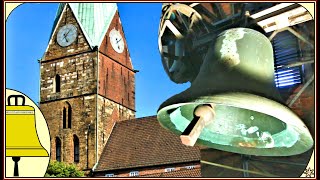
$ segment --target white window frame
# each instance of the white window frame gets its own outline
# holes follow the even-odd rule
[[[104,177],[112,177],[116,176],[112,173],[108,173],[104,175],[106,176]]]
[[[193,165],[189,165],[191,166],[185,166],[186,169],[194,169],[196,167]]]
[[[165,172],[170,172],[175,171],[175,168],[171,167],[169,168],[165,168]]]
[[[130,177],[137,176],[139,175],[139,171],[131,171],[129,174]]]

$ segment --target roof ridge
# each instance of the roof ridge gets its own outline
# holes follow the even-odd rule
[[[152,115],[154,116],[149,116],[136,118],[132,119],[127,119],[119,121],[116,121],[116,124],[121,124],[126,123],[130,121],[134,121],[135,122],[143,120],[147,120],[154,117],[157,117],[157,115]]]
[[[156,117],[158,116],[156,115],[152,116],[149,116],[143,117],[132,119],[127,119],[119,121],[117,121],[115,122],[114,129],[117,127],[119,126],[117,125],[127,124],[131,124],[136,123],[142,121],[152,121],[154,117],[157,119]]]

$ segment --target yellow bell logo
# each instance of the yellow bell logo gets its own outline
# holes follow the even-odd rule
[[[6,106],[6,157],[33,157],[38,156],[47,157],[48,153],[42,146],[39,141],[36,131],[35,120],[34,114],[35,114],[34,108],[30,106],[26,106],[23,104],[22,106],[16,105],[13,106],[9,104],[9,106]],[[10,102],[10,98],[14,97],[16,98],[21,97],[24,101],[24,96],[18,95],[10,95],[8,102]]]
[[[37,132],[35,114],[35,108],[31,106],[25,104],[25,97],[22,95],[9,95],[7,99],[8,103],[6,107],[6,157],[11,157],[14,162],[14,176],[19,176],[19,172],[18,163],[23,157],[47,157],[50,155],[45,148],[41,144]],[[10,166],[5,168],[11,168]],[[12,103],[14,100],[14,104]]]

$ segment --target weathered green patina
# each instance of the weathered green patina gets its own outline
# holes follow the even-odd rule
[[[230,152],[252,155],[265,156],[288,156],[302,153],[310,149],[313,145],[313,140],[309,131],[301,119],[282,103],[274,82],[274,72],[273,51],[270,41],[262,34],[254,30],[243,28],[235,28],[224,31],[219,35],[207,54],[204,59],[200,69],[196,77],[191,83],[191,87],[185,91],[170,98],[161,105],[158,112],[158,119],[161,125],[179,135],[185,130],[194,117],[194,110],[198,105],[205,104],[213,104],[215,113],[212,123],[205,126],[197,140],[197,144]],[[187,71],[193,71],[192,67],[183,69]]]
[[[98,46],[100,45],[107,30],[117,10],[117,6],[116,3],[60,3],[56,16],[53,27],[57,27],[54,25],[57,24],[61,16],[61,14],[66,5],[69,5],[73,12],[76,19],[81,27],[82,30],[91,47]],[[53,28],[51,35],[52,36],[54,30]]]

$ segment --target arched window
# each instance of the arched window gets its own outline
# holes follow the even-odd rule
[[[66,128],[71,128],[72,122],[72,110],[71,105],[67,102],[66,102],[63,108],[63,126],[64,130]]]
[[[60,75],[57,74],[55,77],[55,92],[60,92]]]
[[[70,104],[68,102],[68,128],[71,128],[72,112],[72,109]]]
[[[56,160],[61,162],[61,142],[60,138],[56,137],[55,141],[56,147]]]
[[[80,155],[79,150],[79,140],[77,136],[75,135],[73,136],[74,150],[74,162],[78,163],[79,161],[79,153]]]
[[[63,126],[64,130],[66,127],[66,122],[67,124],[66,119],[66,109],[67,108],[63,107]]]

